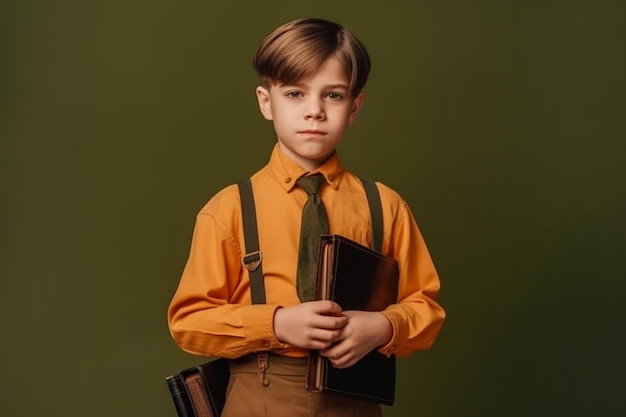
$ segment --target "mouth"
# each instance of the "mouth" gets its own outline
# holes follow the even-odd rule
[[[308,130],[299,131],[298,133],[304,134],[315,135],[324,135],[327,133],[325,132],[320,130],[314,129],[306,129]]]

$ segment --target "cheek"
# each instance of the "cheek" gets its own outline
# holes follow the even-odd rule
[[[292,118],[293,116],[293,109],[292,109],[288,106],[282,105],[282,103],[274,105],[273,110],[273,114],[275,119],[282,120],[288,120]]]
[[[349,111],[345,110],[342,110],[340,114],[338,114],[337,120],[339,125],[340,124],[345,127],[349,126],[352,123],[353,119],[352,115]]]
[[[358,113],[358,112],[349,111],[346,116],[347,124],[347,125],[351,125],[356,120]]]
[[[279,113],[274,115],[273,124],[274,124],[274,128],[277,133],[286,133],[291,130],[294,124],[288,116],[284,113]]]
[[[289,121],[289,117],[284,112],[278,111],[276,111],[273,113],[274,117],[274,122],[281,125],[286,123]]]

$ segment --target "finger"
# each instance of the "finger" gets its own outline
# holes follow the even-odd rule
[[[333,316],[321,315],[317,314],[310,317],[307,321],[306,325],[312,328],[316,328],[328,330],[335,330],[343,328],[348,322],[348,318],[341,316]]]
[[[337,360],[344,356],[350,352],[345,343],[343,343],[340,339],[326,349],[325,349],[319,353],[332,360]]]
[[[341,329],[348,324],[348,319],[343,316],[338,317],[336,316],[319,316],[319,320],[318,327],[325,329],[332,330],[336,330]]]
[[[357,361],[351,358],[347,358],[343,357],[338,360],[334,362],[330,361],[335,368],[342,369],[348,368],[355,364]]]
[[[348,353],[334,357],[335,356],[326,356],[332,365],[336,368],[341,369],[346,368],[353,365],[356,361],[353,355],[351,355],[349,351]]]
[[[332,338],[333,337],[329,338],[322,335],[318,335],[317,337],[313,338],[308,338],[307,341],[303,347],[310,349],[314,349],[320,351],[324,351],[328,349],[332,346],[334,342]]]
[[[335,316],[342,316],[342,310],[340,306],[336,303],[332,301],[328,300],[318,300],[311,303],[314,303],[313,307],[318,314],[328,315]]]
[[[322,342],[326,344],[323,349],[326,349],[330,347],[332,343],[336,343],[340,333],[338,330],[328,330],[318,329],[310,333],[309,338],[316,341]]]

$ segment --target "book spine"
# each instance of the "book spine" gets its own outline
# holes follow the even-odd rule
[[[178,415],[178,417],[195,417],[195,412],[188,394],[185,388],[185,385],[181,377],[177,375],[166,377],[166,381],[172,398]]]

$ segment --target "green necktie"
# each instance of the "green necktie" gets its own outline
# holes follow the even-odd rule
[[[297,180],[297,184],[307,192],[308,198],[303,208],[301,224],[297,277],[297,288],[299,297],[302,302],[309,301],[314,299],[317,273],[317,262],[320,234],[328,234],[328,225],[327,214],[322,201],[318,193],[320,187],[325,180],[321,174],[316,174],[311,176],[303,176]]]

